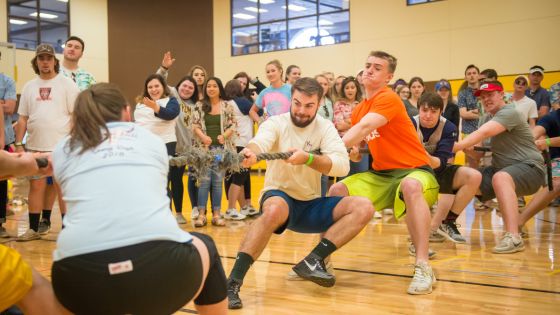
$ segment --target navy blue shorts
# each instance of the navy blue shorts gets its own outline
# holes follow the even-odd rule
[[[269,190],[264,193],[261,199],[260,205],[261,213],[263,204],[268,198],[276,196],[283,198],[289,206],[289,216],[286,222],[273,233],[278,234],[282,234],[286,228],[299,233],[319,233],[327,231],[334,222],[333,217],[333,210],[343,197],[338,196],[334,197],[322,197],[307,201],[301,201],[291,197],[282,191],[278,190]]]

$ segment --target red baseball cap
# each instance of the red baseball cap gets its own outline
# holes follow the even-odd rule
[[[484,91],[503,91],[503,89],[500,85],[492,83],[483,83],[474,93],[474,94],[476,97],[480,96],[481,92]]]

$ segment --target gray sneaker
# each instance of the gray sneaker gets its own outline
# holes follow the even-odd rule
[[[187,221],[182,214],[183,213],[176,213],[175,219],[176,217],[176,222],[179,224],[186,224],[187,222]]]
[[[492,252],[496,254],[505,254],[519,252],[524,250],[524,244],[523,240],[520,235],[515,236],[508,232],[506,232],[497,245],[493,248]]]
[[[324,264],[325,262],[327,272],[335,276],[334,266],[333,265],[330,259],[330,256],[324,260]],[[290,270],[287,275],[287,280],[292,281],[301,281],[305,280],[298,275],[292,270]]]
[[[417,295],[430,294],[437,281],[432,269],[427,262],[422,262],[414,265],[414,275],[412,280],[407,291],[408,294]]]
[[[434,243],[440,243],[444,241],[445,241],[445,237],[439,234],[436,229],[436,231],[430,231],[429,240],[429,242]]]
[[[439,227],[437,231],[438,234],[447,239],[455,243],[464,244],[466,243],[466,241],[462,235],[460,233],[455,222],[445,222],[447,223],[442,223]]]
[[[0,238],[8,238],[10,237],[5,228],[1,226],[0,227]]]
[[[51,226],[50,222],[49,222],[45,220],[41,220],[39,223],[38,231],[37,231],[39,235],[46,235],[50,232]]]
[[[416,256],[416,252],[415,247],[413,243],[410,243],[409,248],[408,246],[409,255],[414,257]],[[429,248],[429,253],[428,251],[429,256],[429,259],[433,259],[436,255],[436,252]]]
[[[40,234],[31,229],[28,229],[26,232],[16,238],[16,241],[19,242],[24,242],[28,241],[37,240],[41,238]]]

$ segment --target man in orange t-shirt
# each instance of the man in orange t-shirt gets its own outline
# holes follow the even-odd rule
[[[396,58],[382,51],[372,51],[368,57],[363,74],[363,82],[367,97],[352,112],[352,126],[343,138],[345,145],[353,148],[351,155],[352,161],[359,158],[356,145],[365,140],[374,159],[373,170],[353,175],[332,186],[330,190],[330,196],[343,196],[352,195],[365,196],[373,203],[375,210],[380,211],[386,208],[393,208],[395,216],[399,218],[407,214],[406,221],[415,248],[416,256],[414,276],[407,292],[411,294],[428,294],[432,292],[432,286],[437,281],[428,262],[428,246],[430,227],[430,215],[429,206],[437,201],[439,186],[429,165],[429,158],[419,139],[402,101],[387,85],[392,78],[397,64]]]

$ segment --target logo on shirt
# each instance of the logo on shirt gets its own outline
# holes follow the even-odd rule
[[[50,98],[51,88],[49,87],[45,87],[47,88],[39,88],[39,92],[40,98],[36,99],[39,100],[40,100],[47,101],[45,100],[50,100],[53,98]]]
[[[375,138],[379,138],[380,136],[380,135],[376,128],[375,130],[373,130],[367,137],[366,135],[365,141],[368,142],[374,140]]]

